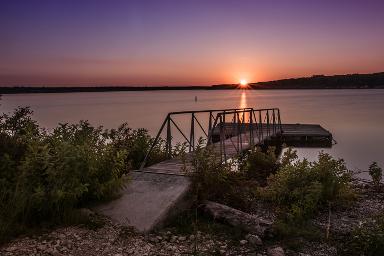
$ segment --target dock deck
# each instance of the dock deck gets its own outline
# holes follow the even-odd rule
[[[289,146],[300,147],[322,147],[327,148],[331,147],[333,142],[333,138],[332,133],[325,129],[321,126],[317,124],[282,124],[282,133],[281,135],[284,143]]]

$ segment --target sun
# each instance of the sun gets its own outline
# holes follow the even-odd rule
[[[243,79],[241,79],[239,85],[240,83],[240,87],[243,88],[247,87],[248,83],[247,80]]]

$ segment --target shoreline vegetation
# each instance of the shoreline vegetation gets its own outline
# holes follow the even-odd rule
[[[255,148],[231,161],[221,162],[209,147],[204,147],[204,141],[200,140],[190,160],[192,165],[184,168],[192,183],[190,197],[192,205],[174,218],[165,227],[144,236],[127,227],[118,225],[88,209],[96,202],[110,199],[129,179],[130,171],[138,168],[153,139],[144,129],[132,130],[125,123],[116,129],[108,130],[98,127],[93,127],[86,121],[81,121],[77,124],[61,124],[50,132],[42,128],[34,121],[30,108],[18,108],[12,114],[3,113],[0,118],[0,254],[9,255],[164,255],[235,255],[300,256],[373,255],[384,255],[384,187],[382,183],[382,169],[374,161],[368,168],[373,182],[360,181],[348,170],[344,161],[321,152],[315,162],[299,159],[293,149],[286,150],[278,162],[275,147]],[[161,142],[152,155],[149,165],[165,159],[165,145]],[[178,145],[172,155],[185,160],[184,145]]]
[[[314,75],[310,77],[293,78],[262,82],[252,83],[248,83],[248,89],[311,89],[384,89],[384,72],[379,73],[365,74],[353,74],[328,76],[322,75]],[[125,91],[143,91],[176,90],[224,90],[239,89],[239,84],[217,84],[219,85],[205,86],[90,86],[83,86],[79,87],[73,86],[31,86],[27,85],[23,86],[9,86],[3,85],[0,89],[0,94],[36,93],[60,93],[83,92],[102,92]]]

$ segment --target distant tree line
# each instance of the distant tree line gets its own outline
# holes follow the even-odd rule
[[[384,89],[384,72],[379,73],[365,74],[354,74],[327,76],[323,75],[315,75],[310,77],[294,78],[263,82],[253,83],[248,84],[250,89],[370,89],[374,88],[379,89]],[[58,93],[81,92],[95,92],[118,91],[141,91],[164,90],[212,90],[235,89],[239,88],[239,84],[218,84],[220,85],[204,86],[121,86],[101,86],[79,87],[59,87],[39,86],[41,87],[31,86],[1,87],[0,90],[0,94],[31,93]]]
[[[366,74],[357,74],[337,75],[331,76],[319,75],[315,75],[311,77],[296,78],[254,83],[249,85],[254,89],[360,89],[377,88],[384,89],[384,72],[380,73]]]

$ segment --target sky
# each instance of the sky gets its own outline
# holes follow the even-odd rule
[[[384,1],[328,0],[293,0],[289,1],[267,0],[96,0],[0,0],[0,86],[28,85],[61,86],[91,86],[115,85],[119,86],[194,85],[208,85],[226,83],[237,83],[242,79],[252,82],[264,81],[321,74],[330,75],[335,74],[384,72]]]

